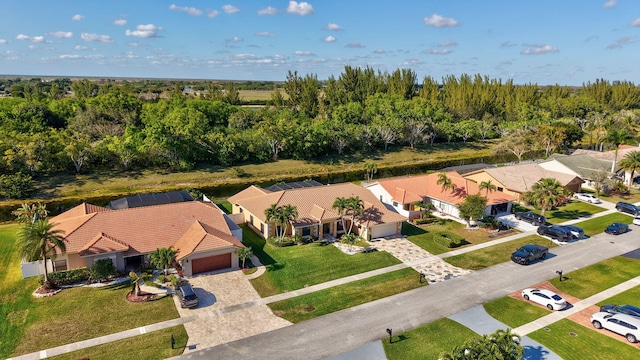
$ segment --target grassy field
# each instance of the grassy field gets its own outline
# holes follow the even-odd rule
[[[546,327],[548,331],[543,328],[527,335],[531,338],[546,346],[563,359],[568,360],[607,360],[636,359],[640,358],[640,351],[627,343],[609,337],[594,330],[583,326],[567,319],[563,319]],[[544,358],[535,356],[531,358]]]
[[[434,224],[424,227],[418,227],[406,222],[402,224],[402,235],[408,235],[407,239],[420,247],[433,254],[441,254],[453,250],[433,241],[433,235],[438,232],[449,232],[464,238],[469,244],[461,247],[469,246],[497,239],[499,237],[489,238],[490,233],[482,229],[473,231],[465,230],[465,225],[454,221],[449,221],[445,224]],[[515,232],[505,233],[504,236],[513,235]]]
[[[609,225],[614,222],[618,222],[627,224],[631,224],[633,219],[632,217],[621,213],[613,213],[574,224],[576,226],[582,228],[587,236],[592,236],[604,232],[605,228]]]
[[[446,258],[444,260],[454,266],[474,270],[478,270],[510,260],[511,253],[522,246],[530,243],[542,245],[551,248],[558,246],[548,239],[535,235],[530,235],[522,238],[495,245],[482,249]]]
[[[20,254],[15,237],[16,225],[2,225],[0,229],[0,315],[0,332],[2,336],[0,343],[0,359],[83,340],[179,317],[171,298],[167,297],[147,303],[130,303],[125,300],[125,296],[129,289],[128,283],[117,286],[98,288],[81,287],[64,290],[57,295],[41,299],[33,298],[32,293],[38,286],[38,277],[21,280],[20,265]]]
[[[530,303],[506,296],[483,304],[485,310],[494,318],[512,328],[515,328],[535,320],[551,313],[548,309],[533,305]]]
[[[269,244],[245,225],[243,225],[243,241],[246,245],[251,246],[253,252],[265,266],[267,270],[265,274],[250,281],[254,287],[262,297],[264,297],[313,285],[368,271],[401,263],[396,258],[386,252],[359,253],[354,255],[347,255],[334,246],[318,242],[309,244],[284,247],[277,247]]]
[[[564,274],[564,279],[561,283],[557,277],[549,281],[560,291],[582,299],[586,298],[602,291],[616,285],[640,275],[640,260],[633,259],[621,256],[618,256],[584,268]]]
[[[609,304],[613,304],[622,305],[627,304],[636,306],[640,307],[640,296],[639,298],[640,290],[640,286],[637,286],[630,289],[598,303],[597,305],[601,306]]]
[[[452,350],[455,346],[461,345],[468,339],[479,335],[466,327],[450,319],[444,318],[434,322],[424,325],[412,330],[399,334],[393,336],[393,343],[389,344],[388,338],[382,341],[386,355],[389,360],[407,360],[414,359],[418,360],[427,359],[438,359],[441,353]]]
[[[407,268],[338,286],[270,304],[269,307],[279,316],[294,323],[299,322],[386,297],[427,285],[427,282],[419,283],[419,273],[411,268]]]
[[[601,207],[584,202],[574,200],[557,209],[548,211],[546,212],[545,216],[550,224],[556,224],[575,219],[595,214],[607,210]],[[535,212],[540,213],[540,211],[535,210]]]

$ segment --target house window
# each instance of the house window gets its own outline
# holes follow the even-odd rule
[[[501,192],[503,192],[504,189],[501,187],[497,187],[497,190]]]
[[[250,215],[250,224],[254,225],[253,224],[254,220],[253,218],[253,215]]]
[[[240,207],[239,210],[240,213],[243,213],[243,208]]]
[[[64,260],[56,260],[54,263],[54,270],[57,271],[63,271],[68,270],[67,265],[67,261],[66,259]]]
[[[394,201],[393,200],[393,205],[394,207],[398,207],[398,202]]]
[[[309,227],[304,227],[300,230],[302,230],[302,234],[300,235],[305,236],[309,236],[311,233],[311,228]]]
[[[379,198],[382,203],[383,201],[383,196],[381,195],[380,194]]]
[[[403,210],[404,209],[405,211],[409,211],[411,206],[411,204],[404,204]]]
[[[260,232],[263,233],[264,233],[264,224],[262,223],[260,223]]]

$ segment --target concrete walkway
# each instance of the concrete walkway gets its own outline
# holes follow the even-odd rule
[[[266,272],[266,268],[265,267],[260,261],[258,257],[254,255],[250,255],[250,259],[252,263],[257,269],[254,273],[244,276],[248,280],[254,279],[260,276]]]

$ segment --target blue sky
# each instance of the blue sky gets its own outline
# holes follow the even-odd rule
[[[416,0],[382,1],[313,0],[305,1],[271,0],[185,0],[175,1],[153,0],[23,0],[17,1],[3,0],[0,9],[0,75],[21,75],[218,79],[229,80],[284,80],[288,70],[297,70],[300,75],[315,74],[322,80],[340,74],[346,65],[372,68],[383,72],[403,68],[412,68],[421,83],[424,76],[431,76],[438,81],[448,75],[479,74],[503,80],[512,79],[516,83],[578,85],[601,78],[611,81],[625,80],[640,84],[640,0]]]

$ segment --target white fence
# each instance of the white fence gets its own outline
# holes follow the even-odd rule
[[[44,264],[42,260],[37,261],[29,262],[21,262],[22,279],[37,276],[44,275]],[[47,268],[48,272],[53,272],[53,265],[51,260],[47,258]]]

